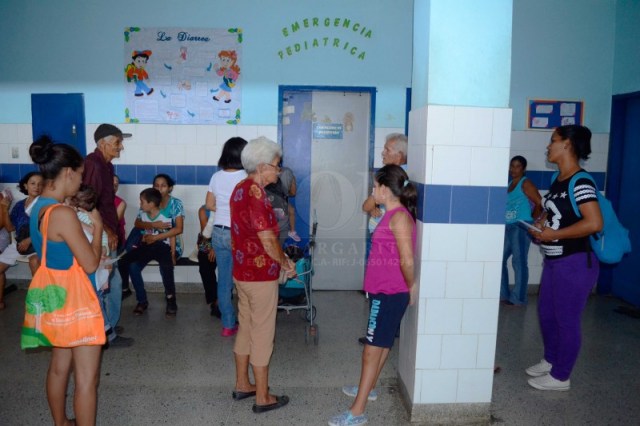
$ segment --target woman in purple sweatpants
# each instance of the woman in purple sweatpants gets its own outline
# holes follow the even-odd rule
[[[537,364],[526,369],[526,373],[533,377],[527,381],[534,388],[544,390],[566,391],[570,389],[570,375],[578,356],[581,343],[581,316],[589,295],[597,280],[599,271],[599,263],[590,246],[589,236],[601,230],[603,222],[597,198],[597,189],[588,178],[579,178],[575,184],[573,195],[569,195],[569,182],[574,175],[582,170],[578,161],[587,159],[591,152],[590,144],[591,132],[585,126],[569,125],[556,128],[547,147],[547,159],[558,166],[559,173],[543,200],[544,212],[534,225],[542,231],[531,231],[532,235],[541,241],[545,257],[538,302],[538,312],[544,347],[544,358]],[[571,200],[573,196],[580,212],[580,216],[575,212]]]

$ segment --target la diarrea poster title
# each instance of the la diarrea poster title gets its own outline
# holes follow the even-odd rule
[[[242,30],[238,28],[220,29],[152,28],[129,27],[124,30],[124,59],[123,76],[125,87],[125,121],[131,123],[199,124],[238,124],[241,118],[242,92]]]

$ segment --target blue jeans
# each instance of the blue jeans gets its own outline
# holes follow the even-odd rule
[[[217,290],[218,296],[218,306],[221,313],[222,324],[224,328],[231,328],[235,327],[237,318],[232,302],[233,279],[232,272],[233,261],[231,247],[231,237],[229,229],[223,229],[218,226],[214,226],[212,234],[212,246],[216,254],[216,259],[218,271],[218,286]]]
[[[107,325],[114,329],[114,336],[115,334],[115,328],[120,319],[122,300],[122,279],[118,269],[117,262],[112,265],[112,269],[109,278],[109,292],[103,293],[103,297],[105,312],[105,316],[108,323]],[[113,258],[117,257],[117,253],[115,251],[111,253],[110,257]]]
[[[162,241],[158,241],[151,244],[144,244],[128,253],[121,258],[119,262],[119,267],[120,273],[123,278],[130,278],[136,293],[137,302],[141,304],[148,303],[146,292],[142,275],[142,271],[151,260],[155,260],[158,262],[163,285],[165,289],[165,296],[170,296],[175,297],[175,289],[174,268],[170,246]]]
[[[501,300],[510,302],[517,305],[522,305],[527,303],[527,290],[529,273],[528,268],[528,255],[531,239],[525,227],[515,223],[506,225],[505,230],[500,297]],[[515,285],[512,292],[509,291],[509,283],[507,261],[510,256],[512,256],[512,264],[515,277]]]

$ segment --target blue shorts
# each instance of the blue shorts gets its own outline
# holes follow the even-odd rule
[[[366,337],[369,345],[386,348],[392,348],[400,323],[408,305],[409,301],[409,293],[400,293],[391,295],[381,294],[369,294],[370,300],[370,311]]]

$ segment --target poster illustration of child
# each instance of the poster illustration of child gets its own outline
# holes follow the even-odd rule
[[[147,50],[139,51],[135,50],[132,54],[132,62],[128,64],[125,70],[126,76],[128,82],[134,82],[136,86],[134,95],[140,97],[144,94],[149,95],[153,94],[154,89],[148,87],[144,81],[149,79],[148,73],[146,72],[145,67],[152,52],[151,50]]]
[[[223,99],[225,103],[231,103],[231,92],[240,74],[240,67],[236,64],[237,60],[237,54],[235,50],[223,50],[218,53],[219,63],[215,63],[215,70],[217,75],[222,77],[222,82],[218,89],[212,90],[215,94],[212,100],[219,101]]]

